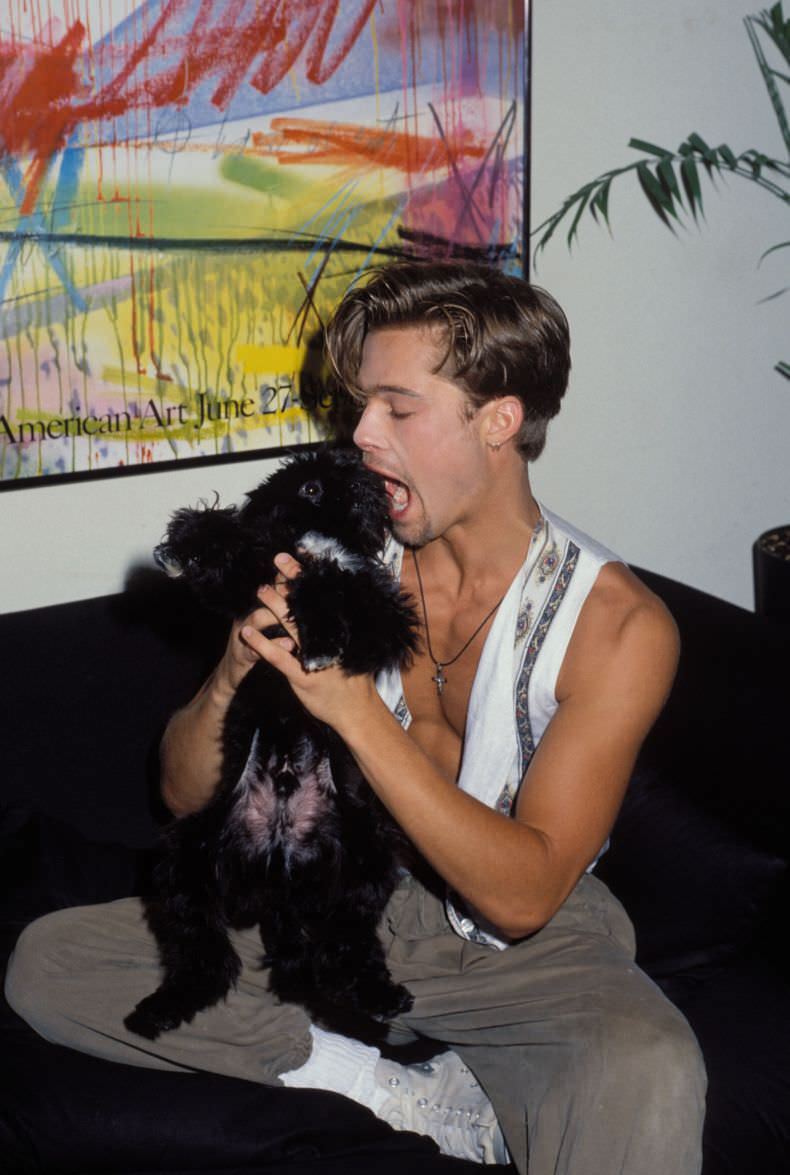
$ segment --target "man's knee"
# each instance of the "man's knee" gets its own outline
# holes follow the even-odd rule
[[[51,990],[43,980],[45,974],[55,970],[59,944],[66,932],[66,911],[57,911],[44,916],[29,924],[21,933],[8,963],[5,982],[5,995],[8,1003],[19,1015],[30,1022],[35,1022],[39,1010],[44,1001],[51,999]]]
[[[701,1122],[707,1081],[704,1061],[696,1038],[684,1017],[674,1006],[667,1002],[641,1014],[638,1008],[608,1015],[605,1020],[602,1039],[604,1080],[621,1104],[631,1103],[640,1107],[640,1119],[649,1128],[651,1117],[658,1128],[665,1129],[667,1122],[680,1119]]]

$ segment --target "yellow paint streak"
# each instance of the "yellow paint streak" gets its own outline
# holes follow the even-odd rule
[[[236,349],[236,358],[247,374],[291,375],[299,371],[304,367],[308,353],[307,346],[239,344]]]
[[[301,97],[301,93],[297,74],[294,68],[293,68],[288,71],[288,77],[293,89],[297,107],[302,106]]]
[[[134,376],[135,386],[142,392],[151,394],[154,398],[161,394],[166,394],[170,397],[176,393],[180,394],[181,389],[170,381],[157,378],[155,374],[150,376],[137,371]],[[125,375],[128,380],[128,372],[123,372],[121,368],[111,365],[104,365],[101,369],[101,377],[110,384],[122,385]],[[107,391],[103,390],[101,394],[107,396]],[[167,403],[176,402],[168,398]],[[173,393],[169,389],[174,389]]]

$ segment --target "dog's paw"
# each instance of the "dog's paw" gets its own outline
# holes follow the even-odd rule
[[[412,994],[401,984],[390,985],[389,994],[383,992],[381,999],[377,1001],[378,1005],[371,1010],[374,1019],[379,1019],[388,1021],[400,1014],[410,1011],[414,1002]]]
[[[368,1015],[376,1020],[389,1021],[399,1014],[409,1011],[413,1005],[413,996],[403,985],[394,983],[375,974],[360,974],[352,985],[346,988],[341,997],[344,1004]]]
[[[370,673],[405,663],[417,644],[417,622],[415,613],[408,600],[379,566],[365,564],[358,570],[351,570],[324,559],[310,559],[291,587],[288,604],[298,631],[303,666],[308,669],[322,668],[338,662],[351,674]]]
[[[181,1023],[188,1022],[193,1017],[183,1015],[174,1008],[170,1002],[158,998],[159,993],[154,993],[141,1001],[131,1013],[124,1018],[124,1025],[131,1032],[152,1041],[157,1039],[161,1033],[177,1028]]]
[[[338,664],[341,661],[339,655],[319,654],[307,655],[303,648],[301,651],[301,663],[306,672],[315,672]]]
[[[393,594],[386,594],[359,600],[356,610],[356,619],[348,634],[342,656],[343,666],[349,674],[364,674],[408,665],[417,645],[417,630],[413,610],[405,597]]]

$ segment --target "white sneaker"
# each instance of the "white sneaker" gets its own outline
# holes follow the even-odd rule
[[[375,1068],[376,1082],[388,1095],[383,1105],[376,1109],[376,1115],[395,1129],[408,1130],[431,1137],[444,1154],[486,1164],[507,1164],[510,1160],[502,1133],[490,1102],[471,1072],[454,1052],[448,1051],[425,1063],[406,1066],[381,1058]]]

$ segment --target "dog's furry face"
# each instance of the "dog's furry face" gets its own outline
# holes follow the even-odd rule
[[[289,537],[291,542],[310,531],[336,539],[346,550],[364,556],[374,556],[384,545],[389,526],[388,503],[382,480],[364,466],[358,453],[345,450],[323,450],[317,452],[297,455],[247,496],[248,500],[241,512],[242,525],[253,535],[259,527],[272,530],[273,535]]]
[[[365,558],[376,555],[383,547],[389,532],[388,503],[382,480],[364,466],[357,451],[326,449],[294,456],[249,494],[243,508],[219,508],[216,503],[196,509],[181,508],[172,517],[164,541],[154,550],[155,561],[170,575],[183,577],[206,607],[239,617],[255,606],[257,587],[274,581],[273,557],[282,550],[298,555],[300,540],[307,534],[312,538],[305,548],[309,555],[317,535],[333,541],[341,559],[348,554]]]

